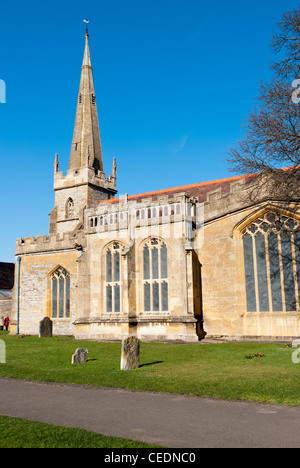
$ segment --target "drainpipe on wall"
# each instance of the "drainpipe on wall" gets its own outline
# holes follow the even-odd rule
[[[17,293],[17,335],[19,335],[19,327],[20,309],[20,271],[21,257],[17,257],[18,267],[18,276]]]

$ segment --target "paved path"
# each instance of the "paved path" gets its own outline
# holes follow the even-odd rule
[[[259,405],[251,403],[235,402],[205,398],[157,393],[146,393],[116,389],[45,383],[0,378],[0,405],[0,414],[69,427],[79,427],[102,434],[129,438],[162,445],[171,448],[292,448],[300,448],[300,407],[290,407],[275,405]]]

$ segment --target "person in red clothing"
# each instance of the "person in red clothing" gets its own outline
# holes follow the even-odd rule
[[[9,324],[9,317],[7,316],[4,321],[4,326],[5,330],[8,330]]]

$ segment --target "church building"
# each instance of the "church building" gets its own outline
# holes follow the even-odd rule
[[[54,335],[74,335],[76,339],[120,340],[131,335],[145,341],[176,341],[195,342],[205,337],[252,338],[275,338],[299,337],[300,331],[300,206],[266,195],[260,200],[253,201],[247,194],[251,189],[251,177],[241,176],[136,195],[117,197],[117,160],[112,161],[112,173],[107,176],[104,171],[96,100],[87,31],[78,98],[73,138],[67,175],[60,172],[58,154],[54,163],[54,207],[50,215],[49,234],[17,240],[15,276],[12,313],[10,327],[12,333],[38,335],[40,321],[45,317],[52,319]]]

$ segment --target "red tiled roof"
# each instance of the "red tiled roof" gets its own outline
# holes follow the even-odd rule
[[[152,198],[153,201],[157,200],[158,197],[165,196],[172,196],[177,193],[186,192],[190,196],[194,196],[199,198],[199,202],[205,202],[207,198],[207,193],[221,188],[223,194],[230,192],[230,184],[238,180],[250,177],[249,175],[242,175],[229,178],[222,179],[195,184],[177,187],[156,191],[134,195],[128,196],[128,201],[134,201],[134,200],[138,202],[146,198]],[[105,200],[100,203],[116,203],[120,200],[118,197],[114,199]]]

